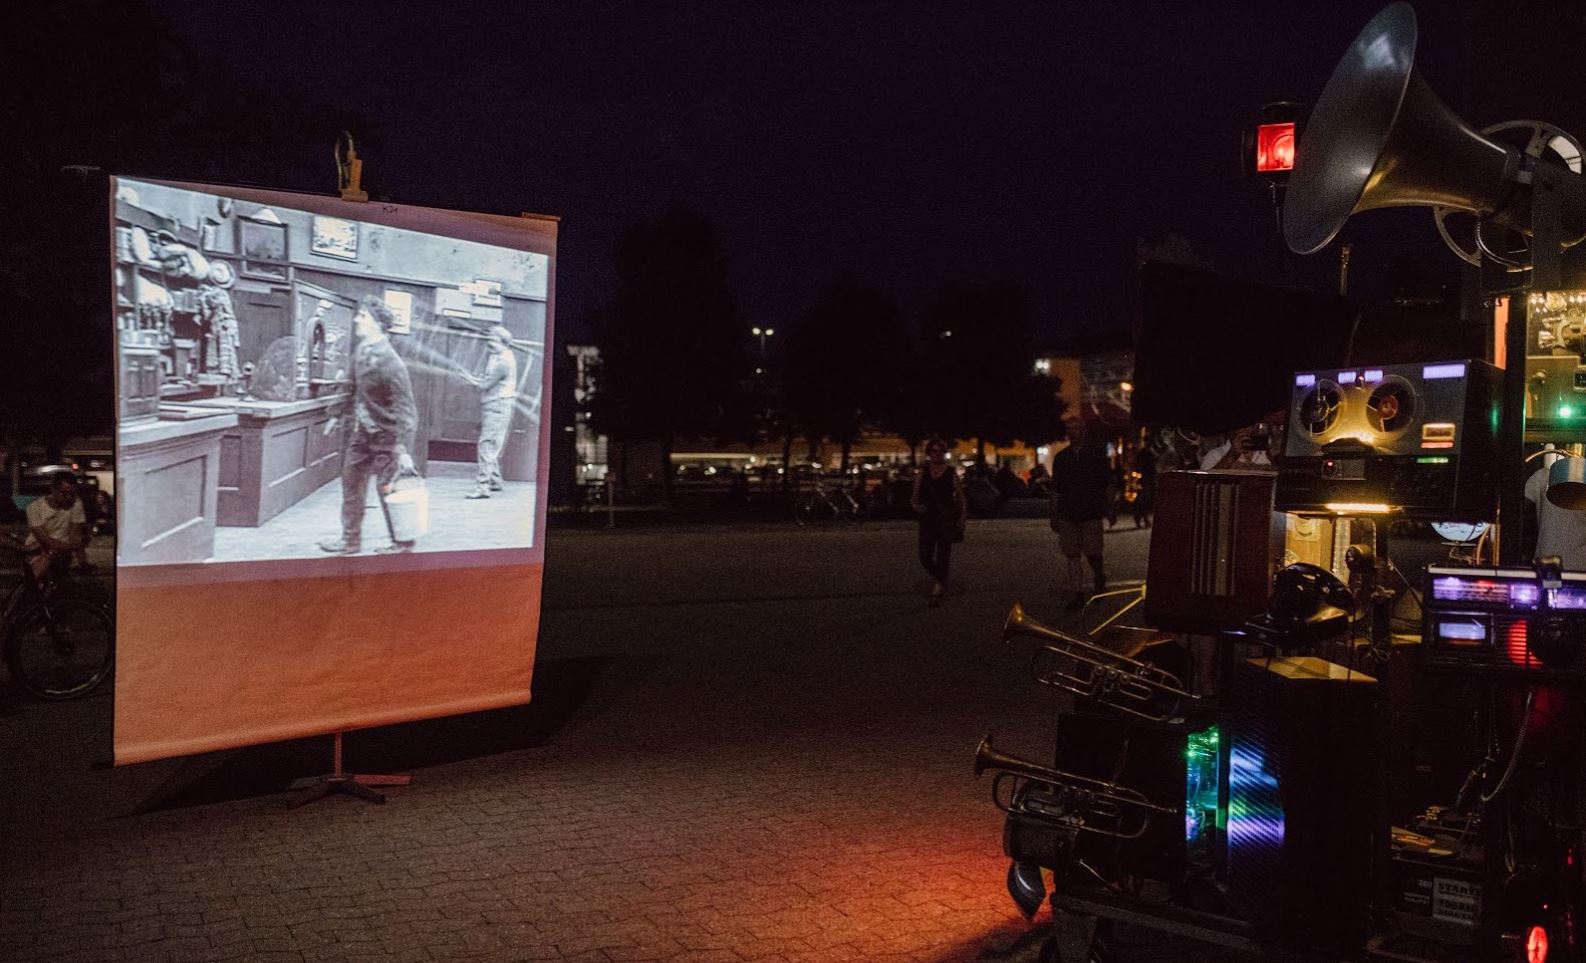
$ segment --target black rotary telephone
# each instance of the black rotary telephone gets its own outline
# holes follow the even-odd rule
[[[1344,582],[1327,569],[1308,563],[1293,563],[1279,570],[1275,576],[1267,615],[1270,626],[1301,642],[1314,642],[1344,631],[1356,607],[1354,596]]]

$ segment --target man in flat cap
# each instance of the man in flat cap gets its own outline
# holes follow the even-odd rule
[[[355,346],[350,360],[351,390],[340,413],[329,421],[324,430],[327,435],[346,422],[347,436],[343,447],[341,539],[320,542],[323,551],[343,555],[359,553],[369,480],[373,478],[392,544],[374,549],[378,555],[413,551],[414,541],[398,540],[385,502],[398,475],[416,473],[412,454],[417,422],[417,409],[407,367],[386,336],[396,317],[380,297],[366,296],[360,303],[354,318]]]

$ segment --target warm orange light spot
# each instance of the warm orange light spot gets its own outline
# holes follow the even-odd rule
[[[1256,171],[1262,173],[1282,172],[1292,170],[1295,157],[1295,123],[1280,123],[1259,125],[1257,129],[1256,158]]]

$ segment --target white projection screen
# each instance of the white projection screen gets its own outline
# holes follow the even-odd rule
[[[111,178],[111,234],[117,358],[117,666],[114,697],[114,761],[121,764],[525,703],[529,700],[543,576],[556,219],[489,215],[242,188]]]

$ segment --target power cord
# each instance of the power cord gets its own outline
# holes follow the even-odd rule
[[[1490,802],[1503,792],[1517,767],[1524,746],[1532,712],[1533,702],[1536,691],[1534,686],[1527,689],[1523,715],[1520,723],[1515,742],[1508,764],[1496,787],[1489,793],[1482,794],[1480,798],[1483,805]]]

